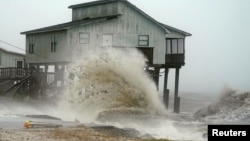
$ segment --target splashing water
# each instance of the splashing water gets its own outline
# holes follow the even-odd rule
[[[182,121],[168,120],[170,112],[165,109],[162,102],[159,97],[159,94],[155,85],[144,69],[146,60],[142,54],[135,49],[108,48],[100,49],[87,50],[85,55],[69,67],[67,76],[69,87],[62,97],[59,106],[70,115],[82,122],[101,122],[102,124],[113,125],[120,128],[131,128],[139,131],[143,137],[148,135],[157,138],[180,139],[197,140],[202,140],[202,133],[193,130],[199,130],[193,126],[191,130],[186,128],[195,123],[188,123],[191,124],[187,126],[185,120],[181,126],[176,125]],[[175,118],[177,116],[173,115],[171,116]]]
[[[201,109],[193,115],[197,118],[202,118],[203,120],[210,121],[212,120],[213,122],[218,121],[216,122],[224,121],[231,123],[235,122],[236,123],[245,123],[249,122],[250,112],[250,93],[248,92],[240,92],[231,88],[228,86],[224,86],[224,87],[218,100],[212,103],[206,107]]]
[[[181,114],[177,115],[165,110],[155,85],[143,68],[145,67],[145,59],[141,53],[134,49],[130,49],[100,48],[101,49],[86,50],[85,55],[69,66],[67,75],[68,89],[61,95],[57,105],[49,106],[37,106],[37,104],[22,104],[11,101],[7,101],[4,99],[0,99],[0,123],[5,123],[7,116],[11,115],[42,114],[46,114],[59,117],[65,120],[72,120],[77,119],[84,123],[89,122],[100,122],[103,124],[112,125],[121,128],[131,128],[140,132],[141,136],[148,136],[158,138],[165,138],[175,140],[190,140],[194,141],[201,140],[206,140],[207,123],[225,123],[225,119],[229,123],[238,122],[249,123],[250,112],[250,92],[239,92],[225,88],[221,97],[215,102],[197,112],[194,119],[192,115]],[[192,101],[187,104],[194,106]]]
[[[59,95],[60,98],[56,106],[46,107],[41,109],[51,109],[45,111],[38,109],[41,113],[58,117],[64,120],[72,120],[76,119],[84,123],[88,123],[92,122],[115,126],[115,127],[139,131],[138,136],[158,138],[165,138],[175,140],[205,140],[203,135],[206,131],[204,123],[200,123],[190,120],[184,116],[177,115],[167,111],[159,97],[159,94],[155,85],[144,69],[146,60],[142,54],[135,49],[131,49],[99,48],[100,49],[86,50],[85,55],[69,66],[67,75],[66,75],[68,87],[63,94]]]
[[[162,114],[166,113],[163,105],[159,98],[159,95],[155,85],[153,82],[143,69],[145,65],[145,57],[136,50],[131,48],[129,49],[118,49],[112,48],[101,49],[101,48],[86,52],[86,55],[78,61],[70,66],[68,74],[69,89],[64,95],[63,105],[70,107],[70,110],[73,110],[79,120],[85,121],[94,120],[99,116],[109,114],[107,113],[113,114],[117,112],[134,113],[143,113]]]

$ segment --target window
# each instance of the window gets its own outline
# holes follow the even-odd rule
[[[149,46],[149,35],[139,35],[138,40],[139,38],[138,43],[138,45],[141,46]]]
[[[111,6],[108,6],[108,13],[107,11],[108,15],[111,15],[113,12],[113,10]]]
[[[92,12],[91,8],[87,8],[87,17],[90,17]]]
[[[0,66],[2,63],[1,64],[2,61],[2,55],[0,51]]]
[[[166,43],[167,45],[167,54],[184,54],[184,39],[167,39]]]
[[[56,36],[57,35],[53,34],[51,36],[51,52],[56,52]]]
[[[29,39],[28,43],[29,41],[29,53],[32,54],[34,53],[34,36],[29,36],[28,41]]]
[[[177,49],[178,44],[177,46],[177,40],[172,40],[172,54],[177,54],[178,52],[178,47]]]
[[[180,54],[184,54],[184,40],[182,39],[178,39],[178,53]]]
[[[19,60],[17,60],[16,63],[16,67],[19,68],[23,68],[23,61]]]
[[[102,13],[101,14],[102,10],[101,8],[103,7],[100,6],[98,7],[97,8],[97,15],[99,15],[99,17]]]
[[[79,43],[82,44],[89,44],[89,42],[90,34],[88,33],[84,33],[80,32],[79,35]]]
[[[167,40],[167,54],[171,54],[171,40]]]

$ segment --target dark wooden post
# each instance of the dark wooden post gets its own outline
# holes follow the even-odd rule
[[[57,82],[61,79],[59,78],[60,76],[59,72],[60,74],[59,65],[57,64],[55,64],[55,69],[54,73],[55,77],[54,81],[55,81],[57,87]]]
[[[42,75],[42,79],[41,77],[43,84],[42,82],[41,93],[42,98],[46,98],[47,84],[48,86],[47,81],[47,76],[48,70],[48,66],[46,63],[44,66],[45,68],[43,69],[45,69],[43,73],[41,73]]]
[[[63,81],[65,80],[64,75],[66,71],[66,66],[67,65],[63,64],[61,70],[62,75],[61,73],[62,83],[62,85],[63,87],[65,82]]]
[[[169,90],[167,89],[168,75],[169,70],[166,65],[165,70],[164,82],[163,93],[163,101],[164,103],[166,108],[168,109],[169,101]]]
[[[178,96],[179,82],[179,69],[181,68],[176,68],[175,81],[175,88],[174,103],[174,111],[175,113],[179,113],[180,109],[180,97]]]
[[[160,67],[154,67],[154,71],[153,76],[155,83],[157,87],[157,90],[159,90],[159,79],[160,71]]]

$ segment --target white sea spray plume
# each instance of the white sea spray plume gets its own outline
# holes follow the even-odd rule
[[[79,58],[79,61],[72,64],[68,69],[67,80],[68,78],[69,87],[63,97],[63,105],[73,111],[76,117],[85,120],[94,120],[101,114],[119,112],[126,112],[130,113],[143,112],[157,114],[164,114],[167,112],[159,98],[159,94],[155,85],[143,68],[146,66],[145,62],[146,60],[142,54],[135,49],[129,48],[130,49],[102,48],[97,49],[87,50],[83,57]]]

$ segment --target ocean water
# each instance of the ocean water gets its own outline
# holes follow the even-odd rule
[[[191,93],[180,93],[181,99],[181,110],[180,114],[173,113],[172,101],[170,98],[170,108],[166,111],[162,101],[162,94],[158,92],[153,82],[143,69],[145,66],[145,57],[135,50],[131,49],[118,50],[111,48],[108,50],[88,50],[83,58],[79,58],[79,61],[71,65],[68,69],[67,77],[68,86],[63,93],[58,96],[60,98],[51,103],[45,103],[28,102],[18,102],[0,97],[0,128],[22,128],[24,121],[28,119],[24,115],[49,115],[58,117],[65,121],[79,121],[82,123],[95,123],[105,125],[111,125],[119,128],[135,130],[138,131],[138,136],[146,138],[151,137],[159,139],[184,140],[190,140],[199,141],[207,140],[207,124],[249,124],[250,112],[250,93],[237,91],[225,87],[219,96],[213,95],[214,96]]]

